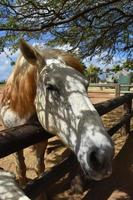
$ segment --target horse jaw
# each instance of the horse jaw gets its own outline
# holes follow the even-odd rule
[[[83,76],[78,72],[70,67],[61,62],[56,62],[51,64],[46,66],[38,76],[38,80],[37,93],[35,103],[38,116],[40,122],[44,128],[53,133],[59,135],[63,142],[74,151],[81,165],[87,176],[97,180],[104,178],[110,175],[112,170],[111,165],[114,149],[112,141],[108,135],[97,112],[88,97],[85,87],[85,80]],[[49,83],[55,85],[59,90],[59,94],[55,91],[49,91],[45,88]]]

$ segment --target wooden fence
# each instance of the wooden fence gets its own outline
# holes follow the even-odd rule
[[[43,129],[39,123],[35,123],[37,124],[28,124],[20,126],[15,128],[4,130],[0,132],[0,158],[1,158],[15,152],[34,144],[46,139],[47,139],[53,136],[49,133]],[[50,171],[46,172],[40,177],[27,184],[23,191],[24,191],[27,196],[32,199],[34,199],[41,193],[45,191],[46,192],[53,183],[57,181],[67,173],[74,170],[73,169],[78,165],[78,163],[75,156],[74,156],[72,152],[71,152],[69,156],[62,161],[62,162],[51,169]],[[125,95],[124,95],[102,103],[96,104],[95,107],[99,114],[101,116],[109,112],[118,107],[123,105],[123,116],[119,119],[121,120],[108,130],[108,133],[112,136],[118,130],[123,126],[126,133],[130,133],[130,122],[132,115],[133,117],[132,104],[133,94],[127,94]]]
[[[115,90],[113,91],[107,91],[107,93],[114,93],[115,97],[117,97],[121,95],[122,94],[133,93],[133,91],[130,91],[131,88],[133,88],[133,84],[127,85],[124,84],[124,85],[117,83],[107,83],[103,84],[99,83],[91,83],[90,82],[89,87],[96,87],[101,88],[101,92],[100,90],[101,94],[103,92],[103,88],[111,88]],[[129,89],[130,90],[123,90],[125,87]],[[104,92],[106,92],[105,89]]]

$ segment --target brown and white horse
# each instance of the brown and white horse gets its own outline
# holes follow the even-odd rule
[[[0,111],[2,120],[5,127],[11,127],[20,125],[25,123],[36,113],[41,124],[44,128],[53,134],[57,134],[61,139],[75,154],[79,162],[87,177],[97,180],[107,177],[111,174],[112,169],[111,164],[114,151],[113,143],[109,135],[108,135],[98,114],[87,95],[87,90],[88,82],[83,75],[83,70],[78,60],[68,53],[58,50],[49,50],[51,49],[42,50],[28,45],[25,41],[21,40],[20,45],[20,49],[22,54],[18,59],[14,68],[14,69],[7,82],[3,96]],[[36,146],[39,174],[44,170],[44,153],[47,144],[43,142]],[[25,178],[26,169],[22,150],[16,154],[18,160],[17,164],[19,177],[21,179]]]

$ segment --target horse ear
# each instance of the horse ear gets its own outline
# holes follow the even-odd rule
[[[20,42],[20,49],[22,53],[22,54],[27,61],[31,64],[34,65],[39,65],[39,67],[43,59],[41,55],[37,52],[35,48],[29,45],[25,40],[21,39]]]
[[[35,51],[36,50],[32,49],[34,48],[29,45],[28,46],[28,42],[27,44],[26,41],[22,39],[20,41],[20,49],[22,53],[22,54],[27,61],[31,64],[34,64],[35,65],[37,61],[37,59]]]

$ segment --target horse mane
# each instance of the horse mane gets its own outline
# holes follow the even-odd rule
[[[15,66],[12,73],[11,74],[8,79],[5,87],[1,103],[2,107],[3,106],[8,104],[11,109],[12,110],[16,113],[17,113],[20,118],[24,118],[27,116],[31,116],[35,111],[35,107],[34,102],[36,94],[36,90],[37,84],[36,86],[37,74],[37,70],[36,66],[34,66],[28,63],[25,58],[21,55],[20,55],[16,62]],[[68,65],[82,73],[83,73],[83,69],[79,61],[72,55],[63,51],[55,49],[52,50],[48,49],[49,50],[45,50],[41,51],[41,54],[45,57],[46,61],[47,59],[51,59],[53,58],[58,59],[59,57]]]

